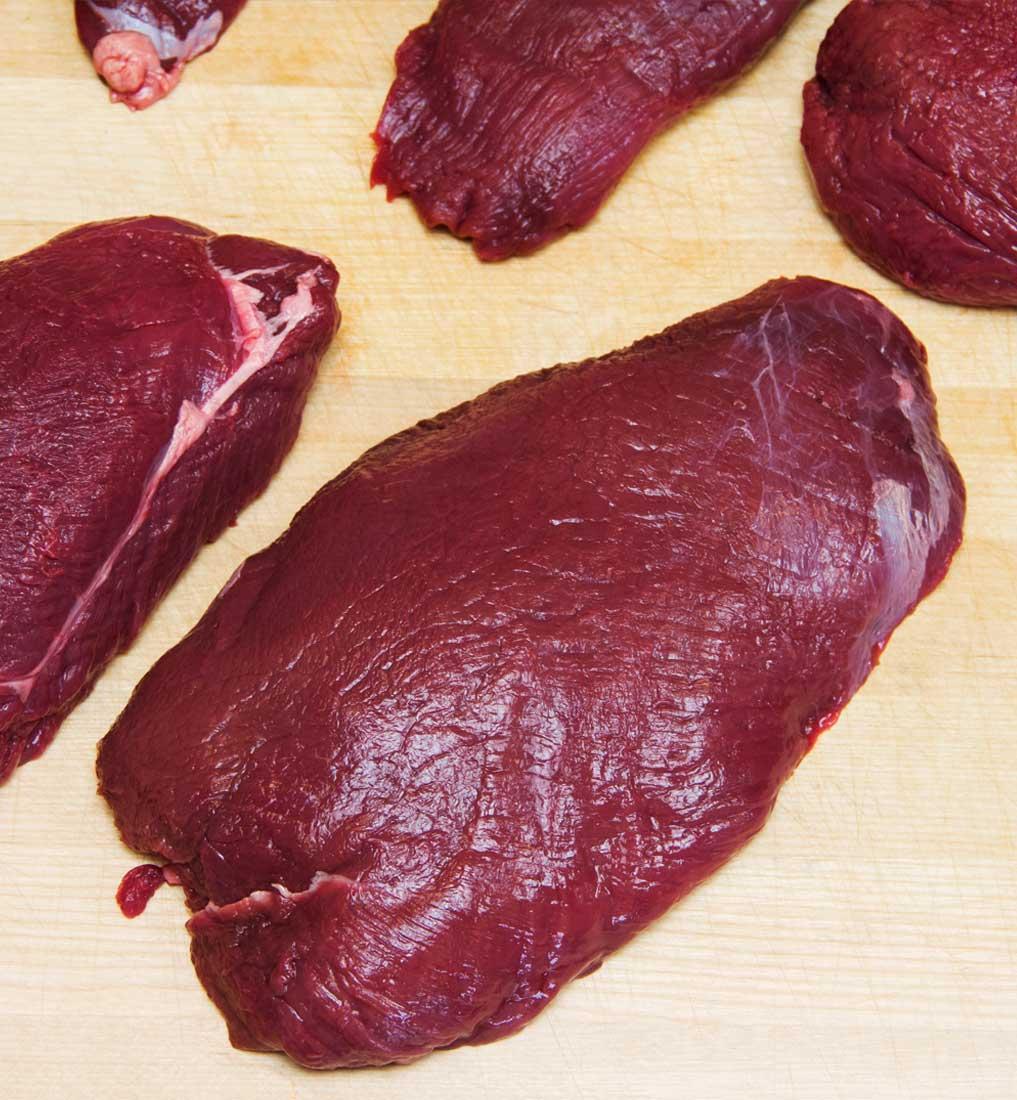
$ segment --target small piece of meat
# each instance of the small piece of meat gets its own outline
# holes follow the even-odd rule
[[[943,577],[961,538],[964,486],[939,437],[923,349],[900,322],[869,295],[805,277],[778,281],[615,354],[522,377],[376,446],[320,492],[274,545],[244,563],[190,635],[149,672],[99,751],[100,786],[127,844],[167,861],[196,913],[189,923],[195,968],[240,1048],[279,1051],[312,1068],[407,1062],[437,1048],[490,1041],[524,1026],[571,980],[587,973],[725,862],[762,827],[784,780],[865,679],[894,628]]]
[[[458,237],[470,238],[480,259],[493,260],[529,253],[589,221],[646,143],[677,118],[733,80],[758,58],[802,5],[805,0],[587,0],[442,0],[429,23],[413,31],[397,52],[397,75],[374,136],[378,147],[371,183],[385,183],[390,199],[408,193],[428,227],[446,226]]]
[[[819,50],[816,77],[805,86],[802,140],[821,201],[847,242],[874,268],[923,295],[946,302],[980,306],[1017,306],[1017,0],[853,0],[836,19]]]
[[[117,892],[116,899],[121,911],[129,920],[142,914],[154,894],[167,881],[163,867],[150,864],[145,864],[134,868],[125,875]]]
[[[131,110],[142,110],[164,98],[179,82],[185,65],[199,55],[212,49],[245,5],[247,0],[75,0],[75,13],[79,37],[91,56],[96,71],[109,87],[111,101],[125,103]]]
[[[0,782],[46,747],[66,713],[86,694],[106,663],[132,640],[150,611],[203,544],[214,539],[266,485],[296,436],[307,391],[338,324],[335,268],[322,257],[247,237],[220,235],[175,219],[151,217],[85,225],[0,265],[0,543]]]

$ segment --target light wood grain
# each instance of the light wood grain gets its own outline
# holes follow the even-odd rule
[[[341,267],[344,328],[313,392],[300,442],[268,493],[191,568],[128,654],[113,665],[41,762],[23,769],[0,795],[0,1095],[6,1098],[344,1097],[429,1100],[556,1098],[866,1100],[1010,1100],[1017,1095],[1017,738],[1014,731],[1017,586],[1017,316],[927,303],[882,279],[847,252],[813,201],[797,144],[800,89],[840,0],[816,0],[750,78],[676,127],[644,154],[593,226],[529,260],[482,268],[465,245],[421,228],[408,202],[390,205],[368,187],[372,130],[392,74],[392,53],[406,30],[428,16],[432,0],[254,0],[216,52],[192,66],[171,100],[140,116],[109,105],[76,41],[66,0],[0,0],[0,116],[4,125],[0,254],[15,254],[80,221],[147,212],[169,213],[330,253]],[[592,978],[573,987],[523,1035],[490,1047],[439,1054],[409,1069],[312,1076],[275,1057],[233,1052],[189,965],[180,896],[164,890],[144,918],[128,924],[114,911],[113,890],[134,857],[121,846],[94,788],[94,747],[150,664],[191,626],[237,564],[280,532],[310,493],[378,439],[518,372],[615,348],[781,273],[827,275],[876,293],[928,344],[945,435],[966,477],[971,497],[966,543],[945,586],[898,632],[879,669],[791,782],[769,828],[742,857]]]

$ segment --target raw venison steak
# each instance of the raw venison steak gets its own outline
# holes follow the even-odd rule
[[[96,70],[109,87],[111,101],[124,103],[133,110],[143,110],[168,95],[179,82],[186,63],[212,49],[245,5],[247,0],[75,0],[75,13],[79,37],[91,56]]]
[[[492,1040],[521,1028],[570,980],[586,974],[727,860],[763,825],[783,781],[864,680],[894,627],[943,576],[962,535],[963,483],[939,439],[923,350],[900,322],[871,297],[824,281],[778,281],[615,354],[522,377],[378,445],[322,490],[275,544],[243,565],[191,634],[150,671],[99,752],[100,782],[126,843],[169,862],[162,875],[187,888],[194,965],[240,1048],[282,1051],[311,1068],[406,1062],[439,1047]],[[135,913],[161,876],[150,866],[129,874],[121,899]]]
[[[68,711],[89,689],[104,665],[130,642],[155,604],[203,544],[215,538],[268,482],[296,435],[307,390],[338,323],[335,268],[326,259],[252,238],[219,235],[174,219],[149,217],[81,226],[24,255],[0,264],[0,559],[0,781],[45,748]]]
[[[397,52],[397,75],[374,137],[379,149],[371,182],[386,184],[389,199],[408,193],[428,226],[446,226],[459,237],[470,238],[480,259],[495,260],[530,252],[590,220],[646,143],[694,105],[717,92],[752,64],[803,4],[804,0],[563,0],[442,0],[429,23],[413,31]]]
[[[802,139],[821,201],[849,244],[879,271],[928,297],[961,304],[991,306],[1017,305],[1017,0],[855,0],[838,16],[819,51],[816,78],[806,85]]]

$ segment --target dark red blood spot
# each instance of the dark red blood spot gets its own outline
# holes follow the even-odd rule
[[[134,867],[123,878],[117,891],[116,900],[124,916],[132,919],[142,914],[153,895],[167,880],[162,867],[150,864]]]

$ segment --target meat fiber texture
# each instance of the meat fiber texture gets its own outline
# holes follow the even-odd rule
[[[717,92],[751,65],[803,4],[804,0],[530,0],[442,0],[429,23],[413,31],[397,52],[397,75],[375,134],[378,151],[371,182],[385,184],[390,199],[407,193],[429,227],[445,226],[458,236],[471,239],[480,259],[496,260],[533,251],[590,220],[644,146],[658,133],[700,101]]]
[[[178,83],[188,62],[213,48],[245,5],[247,0],[75,0],[75,14],[79,37],[92,58],[96,71],[109,86],[112,102],[124,102],[131,110],[145,109],[166,96]]]
[[[68,711],[89,689],[104,665],[133,639],[149,612],[202,545],[215,538],[265,486],[295,438],[308,388],[339,321],[334,296],[338,275],[329,260],[253,238],[222,236],[174,219],[152,217],[85,225],[0,266],[0,513],[6,518],[0,529],[0,780],[45,748]]]
[[[436,1048],[493,1040],[526,1025],[568,981],[586,974],[720,866],[763,825],[782,782],[867,676],[892,630],[941,579],[961,538],[964,486],[939,437],[923,349],[895,317],[866,294],[808,278],[780,281],[605,357],[524,376],[378,445],[323,489],[276,543],[241,567],[190,635],[149,672],[99,751],[100,785],[128,845],[168,862],[164,877],[187,888],[194,966],[240,1048],[283,1051],[307,1067],[348,1067],[410,1061]],[[122,897],[135,913],[159,875],[147,867],[129,875]]]
[[[854,0],[837,18],[820,49],[815,79],[806,85],[802,139],[819,195],[841,233],[860,256],[886,275],[930,298],[967,305],[1017,306],[1017,0]]]

